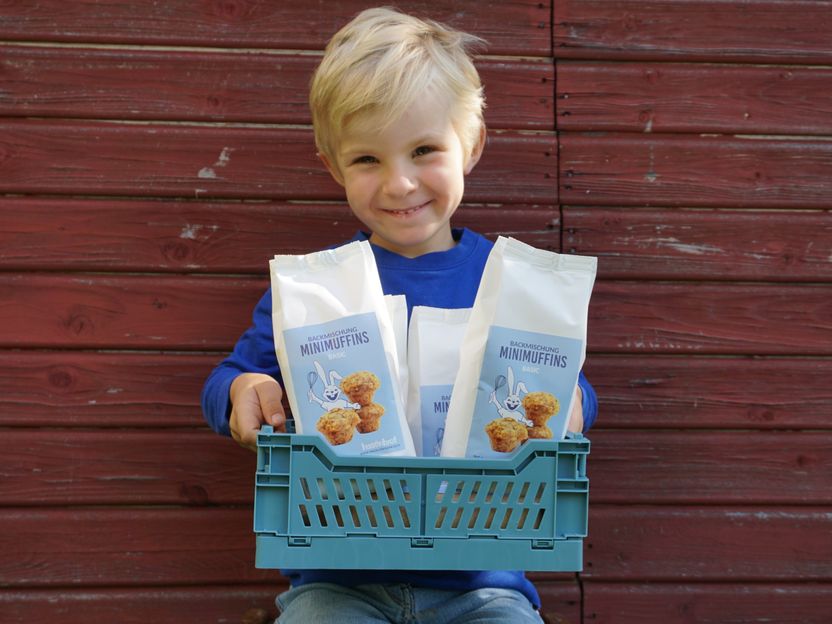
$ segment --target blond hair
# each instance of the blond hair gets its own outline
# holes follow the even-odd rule
[[[482,39],[432,21],[427,21],[387,8],[375,8],[363,11],[334,35],[326,47],[323,59],[313,75],[310,92],[310,102],[316,145],[319,152],[334,163],[339,132],[353,115],[370,112],[375,116],[373,120],[381,129],[396,121],[418,97],[433,89],[448,97],[454,127],[459,135],[467,160],[477,142],[484,124],[482,113],[485,103],[481,81],[468,52],[473,46],[484,43]]]

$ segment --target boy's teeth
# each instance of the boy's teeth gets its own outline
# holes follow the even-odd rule
[[[410,208],[398,210],[390,210],[388,211],[394,213],[399,214],[404,214],[411,213],[418,210],[424,206],[424,204],[420,204],[420,205]]]

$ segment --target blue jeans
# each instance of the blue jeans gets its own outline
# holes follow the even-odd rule
[[[277,597],[276,603],[280,612],[276,624],[457,624],[541,624],[542,620],[524,595],[514,590],[490,588],[467,591],[455,591],[416,587],[405,584],[372,584],[349,587],[326,583],[310,583],[291,589]]]

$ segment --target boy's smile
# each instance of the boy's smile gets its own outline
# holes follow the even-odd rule
[[[335,163],[324,161],[335,179],[344,186],[351,209],[359,220],[371,230],[371,242],[408,258],[449,249],[455,244],[451,234],[450,219],[463,197],[464,177],[476,163],[481,148],[477,146],[470,158],[464,153],[460,138],[452,122],[451,108],[446,98],[436,96],[430,92],[409,107],[398,120],[381,129],[373,113],[359,114],[347,123],[341,134]]]

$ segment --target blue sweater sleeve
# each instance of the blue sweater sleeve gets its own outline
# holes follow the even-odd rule
[[[201,402],[204,417],[214,431],[229,436],[230,432],[228,420],[231,410],[229,391],[233,380],[242,373],[249,372],[263,373],[272,376],[283,386],[276,357],[273,338],[271,293],[269,289],[260,300],[254,310],[252,326],[242,335],[231,354],[216,367],[207,378],[202,391]]]
[[[584,421],[583,432],[585,435],[593,425],[597,417],[598,405],[596,392],[581,370],[578,382],[582,392],[582,404]]]

